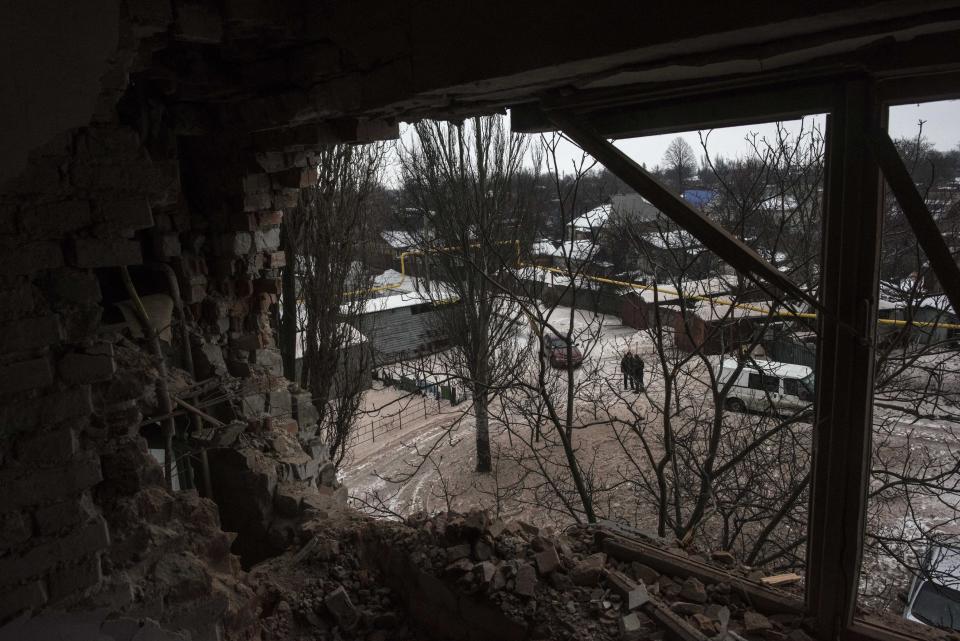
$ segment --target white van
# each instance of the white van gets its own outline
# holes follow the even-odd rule
[[[948,548],[934,545],[928,549],[919,572],[914,578],[907,599],[904,617],[909,620],[944,629],[960,631],[960,554]]]
[[[759,411],[771,410],[791,412],[810,408],[814,399],[814,374],[811,368],[800,365],[770,361],[752,361],[744,365],[727,393],[726,406],[730,410],[742,412],[748,410]],[[737,372],[738,362],[732,359],[723,359],[717,383],[722,387]]]

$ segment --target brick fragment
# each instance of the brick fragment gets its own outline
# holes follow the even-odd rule
[[[259,212],[257,216],[259,225],[263,227],[281,225],[283,218],[283,210],[272,210],[270,211]]]
[[[309,187],[315,185],[317,181],[317,172],[315,168],[311,167],[305,168],[295,168],[282,171],[271,174],[274,186],[278,188],[292,188],[297,189]]]
[[[11,283],[6,289],[0,290],[0,298],[4,304],[0,306],[0,321],[6,321],[15,320],[29,315],[33,315],[36,303],[35,287],[29,282]]]
[[[154,252],[157,257],[165,259],[181,256],[182,250],[179,235],[175,232],[166,232],[164,233],[157,233],[152,235],[152,243]]]
[[[516,578],[514,592],[522,596],[529,597],[534,597],[537,582],[537,578],[536,571],[532,565],[528,563],[523,562],[518,565]]]
[[[222,40],[223,34],[222,19],[216,10],[200,4],[181,3],[177,5],[175,34],[177,39],[190,42],[211,43],[218,43]]]
[[[74,528],[79,524],[90,519],[94,513],[86,496],[63,501],[39,508],[33,515],[41,535],[50,536]]]
[[[636,613],[631,613],[620,618],[618,622],[621,638],[625,641],[638,641],[644,637],[644,629],[638,616]]]
[[[93,268],[142,264],[141,248],[139,242],[133,240],[119,239],[104,240],[83,238],[73,240],[70,246],[70,251],[71,264],[77,267],[86,268]]]
[[[606,561],[606,555],[601,552],[587,556],[577,563],[572,569],[570,573],[570,577],[574,585],[583,586],[593,586],[597,584]]]
[[[251,232],[257,229],[258,225],[257,214],[250,212],[240,212],[229,215],[229,226],[230,230],[235,231]]]
[[[302,427],[316,424],[319,418],[319,412],[312,401],[310,392],[302,392],[293,395],[294,416],[298,421]]]
[[[49,359],[45,358],[38,358],[19,362],[0,367],[0,393],[13,393],[43,387],[53,382],[53,374]]]
[[[61,359],[58,366],[60,376],[66,383],[83,384],[108,380],[113,376],[116,370],[116,365],[111,349],[110,353],[74,353],[68,354]]]
[[[0,325],[0,353],[8,353],[23,350],[29,350],[56,344],[64,338],[59,317],[54,314],[37,318],[30,318]]]
[[[8,550],[21,543],[28,540],[32,533],[32,529],[29,519],[19,512],[12,512],[5,514],[0,514],[0,550]]]
[[[285,153],[278,151],[269,151],[255,154],[255,159],[258,165],[266,172],[273,173],[281,170],[289,166]]]
[[[111,126],[88,127],[78,139],[78,151],[98,159],[136,156],[139,152],[140,148],[139,138],[135,130],[129,127]]]
[[[39,241],[26,243],[18,242],[0,244],[0,275],[26,275],[33,274],[42,270],[58,268],[63,265],[63,255],[59,242]]]
[[[250,232],[238,232],[234,233],[221,235],[219,246],[223,254],[229,256],[241,256],[249,254],[253,246],[253,240]]]
[[[4,490],[0,495],[0,513],[28,506],[39,505],[73,496],[102,481],[102,475],[99,456],[93,453],[85,453],[78,456],[65,466],[47,470],[35,470],[24,476],[23,470],[15,469],[4,471],[0,476],[0,486]]]
[[[55,601],[83,590],[99,583],[102,578],[101,560],[99,554],[94,554],[81,559],[79,562],[69,564],[59,568],[50,574],[48,581],[50,601]]]
[[[257,252],[273,252],[279,249],[281,239],[279,228],[275,227],[265,229],[254,232],[254,245]]]
[[[299,425],[293,418],[271,418],[272,425],[272,429],[285,432],[295,437],[299,431]]]
[[[41,238],[58,238],[69,232],[88,226],[92,220],[91,208],[88,200],[67,200],[54,203],[44,204],[21,213],[21,226],[24,233],[32,237]]]
[[[273,207],[284,208],[293,208],[299,206],[300,190],[295,188],[284,188],[275,194],[272,205]]]
[[[109,545],[109,536],[106,521],[101,517],[96,517],[90,523],[66,536],[34,547],[20,556],[0,560],[0,585],[11,585],[28,578],[40,576],[60,563],[80,558],[103,549]]]
[[[268,209],[274,205],[273,200],[270,193],[254,193],[252,194],[245,194],[243,200],[243,208],[245,212],[254,212],[259,210]]]
[[[324,603],[329,611],[334,617],[342,628],[349,629],[356,625],[360,617],[360,613],[352,603],[345,589],[341,586],[332,592],[324,599]]]
[[[283,368],[282,357],[278,349],[268,348],[252,351],[252,362],[256,365],[266,368],[271,373],[278,376],[282,376]]]
[[[271,252],[266,254],[265,261],[265,266],[272,269],[280,268],[286,266],[286,257],[285,252],[281,251]]]
[[[555,547],[551,543],[543,550],[535,555],[534,559],[539,573],[544,576],[548,575],[558,568],[560,564],[560,559]]]
[[[254,292],[254,284],[252,279],[246,278],[242,278],[234,280],[234,288],[235,294],[239,297],[246,297],[251,296]]]
[[[0,423],[9,433],[34,428],[40,425],[52,425],[91,413],[93,408],[89,386],[83,386],[34,399],[0,405]]]
[[[271,390],[267,396],[269,404],[270,415],[275,417],[282,416],[292,416],[292,410],[293,406],[292,397],[289,391],[285,389]]]
[[[271,188],[270,174],[262,173],[250,174],[243,177],[242,182],[242,188],[245,194],[249,194],[268,193]]]
[[[254,279],[254,291],[257,293],[280,294],[281,286],[280,280],[269,278]]]
[[[43,583],[39,581],[34,581],[13,590],[0,594],[0,622],[29,609],[36,609],[47,603],[47,595]]]
[[[77,452],[79,444],[76,431],[72,428],[64,428],[48,432],[44,432],[32,436],[28,439],[21,441],[17,446],[17,458],[22,461],[41,465],[67,462]]]
[[[58,299],[71,302],[88,304],[100,302],[102,296],[98,280],[94,274],[88,271],[65,267],[49,272],[47,283],[50,292]]]

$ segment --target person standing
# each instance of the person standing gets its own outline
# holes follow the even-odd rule
[[[633,357],[632,352],[628,350],[622,358],[620,363],[623,380],[623,386],[625,390],[630,390],[632,386],[632,377]]]
[[[638,352],[634,357],[635,361],[634,372],[634,382],[635,384],[634,391],[642,391],[645,389],[644,382],[644,362]]]

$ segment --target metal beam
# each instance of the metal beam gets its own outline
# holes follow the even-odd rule
[[[926,255],[946,294],[955,312],[960,313],[960,270],[950,251],[936,222],[926,206],[896,148],[886,131],[882,129],[875,129],[867,135],[868,145],[873,155],[915,235],[920,246]]]
[[[815,309],[820,307],[819,302],[794,284],[782,273],[748,246],[663,186],[660,182],[630,158],[601,136],[590,126],[574,116],[560,112],[550,112],[549,116],[553,123],[567,136],[681,227],[688,231],[722,259],[739,271],[761,284],[765,282],[777,288],[790,297],[807,302]]]
[[[818,316],[817,389],[812,490],[807,565],[808,609],[815,614],[818,639],[833,641],[848,632],[856,604],[871,451],[874,374],[874,342],[878,304],[881,217],[879,170],[863,150],[863,132],[880,125],[880,110],[872,84],[863,78],[838,85],[836,105],[827,122],[827,164],[820,297],[826,311]]]
[[[621,104],[611,98],[593,103],[589,93],[585,95],[558,96],[538,104],[517,105],[511,109],[511,129],[522,133],[538,133],[554,129],[551,113],[573,114],[588,122],[596,132],[607,138],[624,138],[788,120],[830,110],[831,85],[822,81],[799,78],[791,81],[773,80],[762,86],[739,83],[693,92],[688,88],[679,94],[660,96],[655,92],[631,103]]]

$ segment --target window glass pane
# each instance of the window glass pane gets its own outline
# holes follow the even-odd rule
[[[871,469],[860,580],[859,609],[867,618],[904,625],[956,629],[960,616],[960,516],[960,466],[960,356],[955,333],[960,327],[960,320],[945,295],[896,199],[886,187],[883,200],[879,298],[880,306],[877,330]],[[960,101],[891,107],[888,130],[902,159],[948,247],[960,248],[960,127]]]
[[[403,442],[371,455],[365,448],[364,464],[345,470],[344,483],[368,506],[386,505],[395,515],[484,507],[494,513],[561,530],[577,522],[606,520],[685,543],[689,552],[709,560],[720,549],[763,574],[805,573],[813,397],[780,396],[780,378],[808,381],[812,391],[818,338],[816,318],[798,296],[790,298],[738,271],[630,187],[557,135],[523,139],[543,162],[518,164],[528,172],[488,182],[511,207],[450,207],[453,198],[485,196],[486,191],[454,185],[435,196],[418,192],[427,182],[400,179],[397,229],[418,230],[444,252],[421,251],[416,278],[459,289],[471,283],[459,306],[443,305],[443,314],[463,321],[440,354],[386,365],[387,380],[420,379],[462,383],[472,402],[441,405],[449,415],[426,419]],[[621,150],[646,166],[667,189],[754,250],[806,294],[815,298],[819,286],[824,156],[822,115],[802,120],[616,141]],[[486,335],[494,339],[487,353],[496,357],[488,386],[473,386],[476,361],[466,357]],[[485,292],[497,292],[503,302],[486,318],[517,319],[490,332],[475,332],[473,310],[481,310]],[[495,468],[488,474],[470,474],[477,460],[474,428],[486,421]],[[500,211],[501,221],[479,221],[459,230],[462,242],[447,241],[459,231],[448,224],[458,216]],[[389,383],[368,398],[394,401],[401,383]],[[498,245],[505,230],[521,244]],[[415,131],[406,147],[415,150],[422,141]],[[802,580],[787,588],[802,595]],[[470,170],[445,174],[473,178]]]

